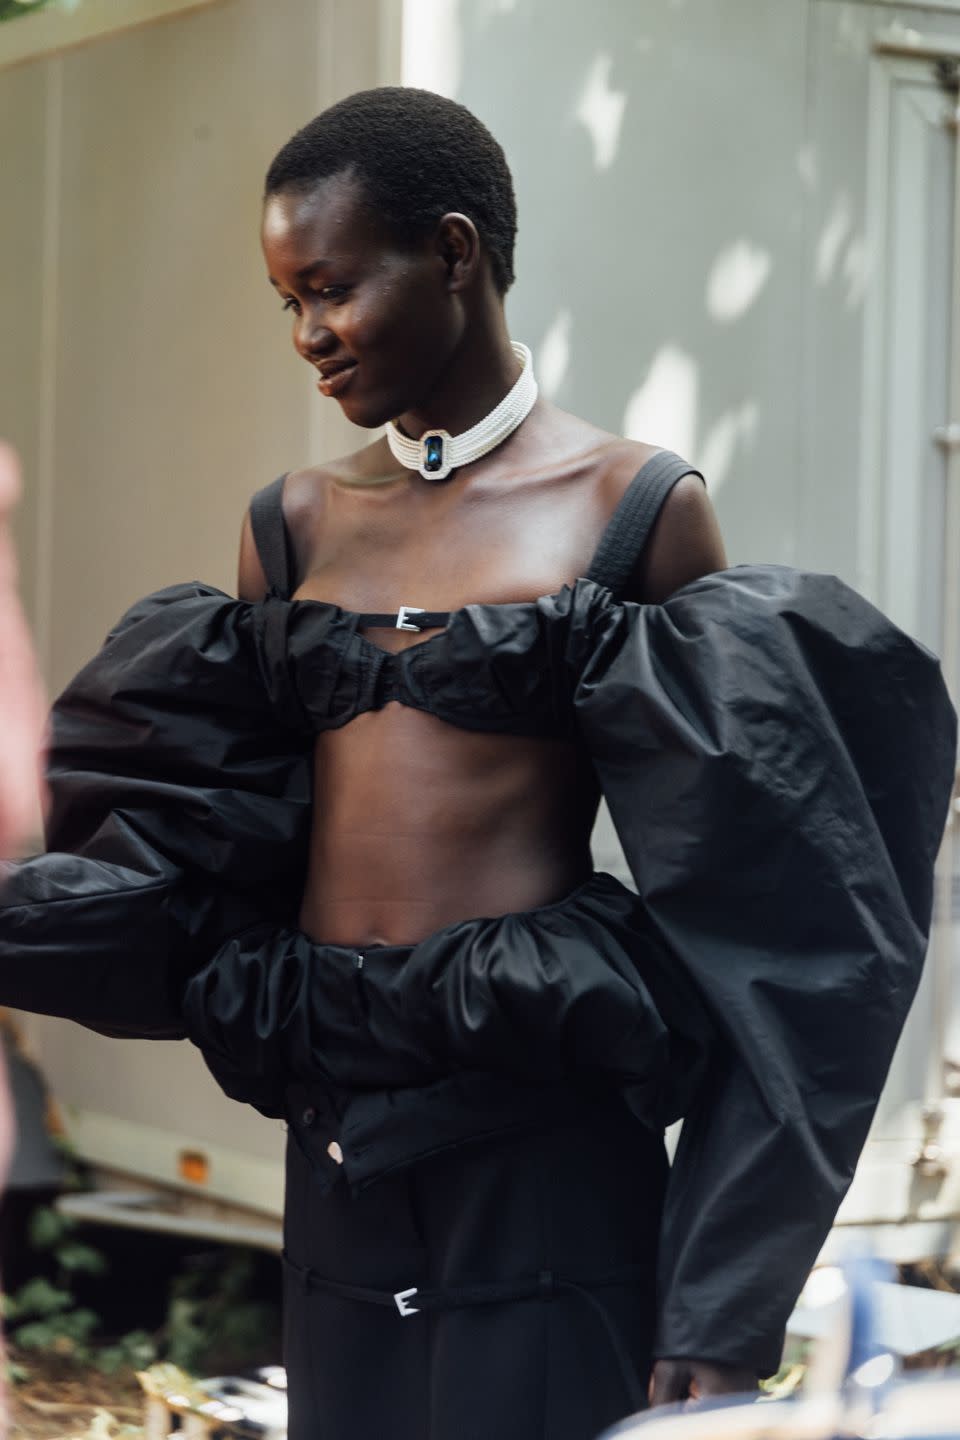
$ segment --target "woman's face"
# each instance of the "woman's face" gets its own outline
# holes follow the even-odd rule
[[[309,192],[283,191],[269,198],[264,209],[262,241],[270,281],[293,316],[293,343],[298,353],[317,369],[320,393],[337,399],[348,420],[370,429],[429,404],[429,396],[442,375],[459,334],[459,310],[448,290],[443,257],[428,239],[416,248],[402,247],[364,202],[358,182],[345,174],[326,179]]]

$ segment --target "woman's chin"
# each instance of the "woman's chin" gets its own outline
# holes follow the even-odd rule
[[[345,395],[338,403],[345,418],[353,424],[364,429],[381,429],[392,417],[392,410],[375,400]]]

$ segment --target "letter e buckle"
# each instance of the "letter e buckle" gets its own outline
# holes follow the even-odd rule
[[[417,1296],[417,1287],[413,1287],[408,1289],[395,1293],[393,1297],[398,1309],[400,1315],[404,1317],[419,1313],[418,1307],[412,1305],[408,1303],[412,1297]]]
[[[399,630],[409,631],[419,633],[421,627],[415,623],[408,623],[407,617],[412,615],[423,614],[424,610],[423,607],[412,607],[403,605],[399,607],[395,628]]]

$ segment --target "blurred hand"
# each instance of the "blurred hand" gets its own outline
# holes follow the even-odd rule
[[[728,1394],[751,1393],[757,1391],[757,1380],[753,1371],[737,1367],[710,1362],[684,1359],[660,1359],[655,1362],[649,1386],[649,1398],[651,1406]]]
[[[16,589],[17,575],[16,564],[7,519],[20,494],[19,469],[14,451],[0,443],[0,859],[10,857],[35,828],[38,812],[38,798],[42,793],[42,758],[46,706],[35,665],[32,648]]]

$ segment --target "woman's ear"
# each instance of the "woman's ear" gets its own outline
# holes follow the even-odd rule
[[[481,254],[481,246],[477,229],[470,218],[459,212],[449,212],[440,219],[436,234],[436,250],[445,267],[448,289],[452,291],[461,291],[471,284],[479,269]]]

